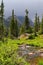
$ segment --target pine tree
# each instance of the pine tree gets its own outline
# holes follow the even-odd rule
[[[10,27],[10,35],[13,37],[18,37],[18,24],[16,19],[15,18],[14,14],[14,10],[12,10],[12,14]]]
[[[39,15],[37,19],[38,23],[38,32],[40,29],[40,20]]]
[[[20,29],[20,35],[25,33],[25,25],[23,24]]]
[[[14,14],[14,10],[12,10],[12,14],[10,26],[10,34],[11,36],[15,36],[15,25]]]
[[[30,24],[28,16],[28,10],[26,8],[26,12],[25,10],[26,13],[25,20],[24,24],[25,22],[25,28],[27,34],[30,26]]]
[[[15,37],[18,37],[19,33],[18,35],[19,31],[18,24],[17,18],[15,21],[15,29],[16,29],[15,33]]]
[[[36,34],[38,31],[38,23],[37,18],[37,14],[36,12],[35,18],[34,29],[35,36],[38,34]]]
[[[41,34],[43,34],[43,17],[42,15],[41,26],[40,31],[41,29]]]
[[[0,8],[0,39],[4,38],[4,5],[3,0],[2,1]]]

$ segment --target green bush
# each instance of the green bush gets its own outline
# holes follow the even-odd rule
[[[29,37],[29,39],[35,39],[35,36],[31,34]]]
[[[31,26],[29,29],[24,32],[29,33],[31,33],[29,34],[33,33],[33,30]]]
[[[21,56],[20,58],[17,52],[18,49],[18,45],[17,44],[13,44],[15,43],[11,40],[7,40],[9,41],[5,44],[2,42],[1,41],[2,45],[0,47],[0,65],[29,65],[29,63],[27,63]]]

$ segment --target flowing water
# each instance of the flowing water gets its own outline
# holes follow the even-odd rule
[[[24,59],[25,58],[26,61],[30,62],[31,65],[36,65],[40,59],[43,59],[43,48],[35,47],[23,44],[24,45],[19,45],[18,53],[20,57],[21,55]]]

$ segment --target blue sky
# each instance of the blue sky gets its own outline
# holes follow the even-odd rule
[[[43,12],[43,0],[2,0],[4,1],[5,11],[5,16],[10,16],[13,8],[14,10],[16,15],[19,16],[24,16],[25,14],[25,9],[28,9],[29,11],[29,16],[33,21],[36,11],[40,17],[42,16]],[[0,4],[1,2],[1,0],[0,0]]]

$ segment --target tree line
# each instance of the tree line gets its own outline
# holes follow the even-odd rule
[[[25,33],[32,34],[34,33],[34,36],[37,36],[37,34],[43,34],[43,16],[42,16],[42,19],[40,23],[40,19],[39,16],[37,15],[37,13],[35,14],[34,26],[33,27],[32,26],[30,26],[30,21],[29,21],[28,13],[29,13],[27,9],[25,10],[25,13],[26,13],[25,17],[24,17],[24,22],[23,25],[20,27],[18,26],[18,20],[17,19],[15,19],[15,16],[14,17],[15,13],[14,13],[14,10],[12,10],[12,16],[11,16],[10,25],[9,25],[8,31],[7,28],[5,27],[5,24],[4,24],[4,3],[3,3],[3,0],[2,0],[2,2],[1,2],[1,6],[0,6],[0,40],[5,38],[4,37],[10,37],[10,38],[14,38],[14,37],[18,38],[19,35],[21,35],[21,34],[25,34]],[[7,30],[7,31],[6,30]],[[8,34],[7,34],[8,33]]]

